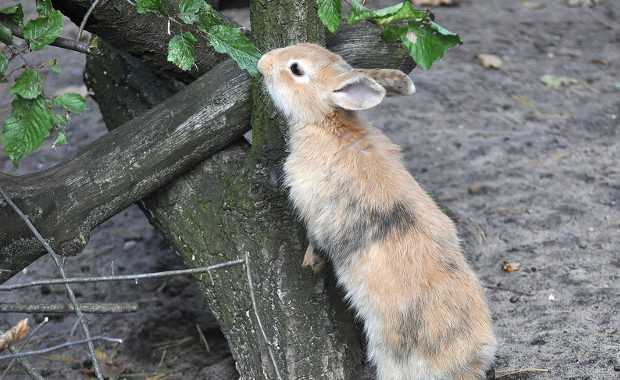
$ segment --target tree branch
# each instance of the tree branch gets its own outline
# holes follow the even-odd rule
[[[119,49],[138,57],[156,72],[168,74],[185,81],[190,82],[208,71],[217,64],[225,60],[226,56],[215,52],[205,36],[195,26],[183,25],[173,25],[172,35],[167,32],[168,17],[153,13],[139,15],[134,6],[123,0],[101,1],[87,19],[84,29],[100,37]],[[174,65],[167,61],[167,48],[169,40],[176,34],[190,30],[198,39],[196,47],[196,68],[190,72],[182,71]],[[77,25],[81,24],[92,4],[92,0],[52,0],[53,6],[67,16]],[[171,1],[161,1],[169,15],[178,15],[178,0]],[[220,15],[222,19],[231,24],[227,19]]]
[[[98,140],[79,156],[64,164],[41,173],[19,177],[0,174],[0,184],[8,194],[28,215],[53,247],[63,254],[73,254],[79,252],[87,242],[91,229],[199,162],[242,136],[247,130],[249,111],[249,77],[231,61],[226,61],[210,72],[164,103]],[[6,202],[0,201],[0,224],[4,225],[0,232],[0,268],[13,272],[0,272],[0,283],[16,271],[20,270],[42,254],[41,248],[28,229],[21,223],[17,223],[13,212]]]
[[[65,49],[76,51],[85,54],[87,54],[91,51],[88,44],[62,37],[60,37],[53,41],[50,45]],[[15,25],[11,22],[2,23],[9,27],[13,35],[21,39],[25,39],[22,32],[20,28]],[[7,16],[0,15],[0,22],[8,20]]]

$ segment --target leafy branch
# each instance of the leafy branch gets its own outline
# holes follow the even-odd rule
[[[434,21],[434,16],[430,11],[417,9],[410,0],[405,0],[401,3],[377,10],[367,8],[357,0],[344,0],[351,6],[347,19],[348,24],[354,24],[364,21],[372,22],[383,29],[383,38],[389,42],[400,41],[417,64],[425,70],[430,69],[433,63],[442,57],[448,49],[462,43],[461,38],[456,34],[451,32]],[[335,33],[342,22],[341,0],[318,0],[318,13],[321,20],[331,33]]]
[[[52,98],[46,97],[44,93],[45,78],[37,68],[26,66],[7,73],[10,61],[17,56],[23,57],[19,52],[10,56],[0,52],[0,81],[7,81],[15,71],[23,71],[16,78],[10,91],[13,96],[12,110],[0,134],[0,144],[14,163],[38,149],[53,131],[57,131],[55,145],[66,144],[65,127],[71,115],[83,112],[86,100],[78,94],[68,94]],[[431,11],[416,9],[410,0],[381,9],[369,9],[357,0],[344,0],[349,6],[348,14],[343,15],[342,0],[317,0],[317,11],[322,22],[330,32],[335,33],[344,20],[350,24],[368,21],[382,28],[384,39],[389,42],[400,41],[417,64],[424,69],[428,69],[452,47],[462,43],[461,38],[434,21]],[[198,32],[184,31],[174,34],[168,43],[167,60],[186,72],[195,66],[196,47],[198,40],[193,33],[200,33],[205,36],[215,51],[229,56],[243,69],[253,76],[259,75],[256,66],[261,53],[241,29],[230,24],[219,16],[205,0],[180,0],[177,11],[171,12],[163,6],[161,0],[136,0],[135,5],[138,14],[154,13],[164,16],[168,23],[168,33],[172,35],[172,23],[182,30],[185,25],[195,25]],[[50,0],[37,0],[37,18],[25,22],[21,4],[0,9],[0,41],[9,47],[13,44],[13,36],[25,39],[28,50],[35,51],[50,45],[55,45],[85,52],[89,49],[83,43],[62,38],[63,24],[63,15],[53,8]],[[49,68],[54,72],[58,70],[58,65],[52,62]]]
[[[11,160],[16,164],[25,156],[37,150],[53,131],[58,131],[53,145],[61,145],[66,143],[65,127],[71,114],[77,114],[85,110],[85,99],[79,94],[70,93],[54,97],[47,97],[44,92],[45,78],[40,71],[41,67],[31,67],[26,60],[22,58],[26,65],[8,73],[9,62],[17,56],[21,56],[21,51],[9,57],[0,51],[0,81],[7,81],[14,72],[21,71],[10,88],[13,99],[11,103],[11,113],[4,123],[0,136],[0,143]],[[22,6],[20,4],[0,9],[0,41],[9,49],[14,44],[13,35],[25,40],[29,51],[39,50],[51,44],[57,44],[62,33],[64,21],[62,14],[53,8],[50,0],[37,0],[37,18],[25,22]],[[51,60],[46,66],[56,74],[60,69],[55,60]],[[73,46],[82,45],[74,42]]]
[[[196,25],[200,33],[204,34],[215,51],[226,54],[236,62],[241,69],[245,70],[252,76],[258,76],[256,65],[261,54],[254,44],[242,33],[241,29],[230,25],[216,14],[213,8],[204,0],[180,0],[177,17],[168,14],[161,4],[161,0],[137,0],[136,9],[138,13],[143,14],[151,12],[160,14],[168,18],[168,23],[173,22],[180,25]],[[197,39],[192,32],[185,32],[175,35],[169,42],[168,49],[168,60],[184,71],[190,70],[195,64],[195,50]]]

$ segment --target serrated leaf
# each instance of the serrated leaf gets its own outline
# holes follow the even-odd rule
[[[395,14],[403,5],[402,3],[397,4],[384,8],[376,10],[371,9],[367,8],[360,4],[359,0],[352,0],[350,14],[349,12],[348,22],[352,24],[367,20],[372,19],[380,18]]]
[[[10,28],[4,24],[0,23],[0,42],[1,42],[7,45],[12,45],[13,41],[13,34]]]
[[[447,30],[434,22],[420,25],[411,21],[407,27],[393,27],[389,26],[385,28],[384,37],[389,41],[398,37],[409,52],[411,56],[418,65],[426,70],[430,69],[433,63],[442,57],[448,49],[462,43],[462,41],[459,36]]]
[[[168,55],[167,60],[173,63],[183,70],[187,71],[191,69],[194,64],[195,54],[194,48],[197,40],[191,32],[185,32],[174,37],[169,41],[168,50]]]
[[[29,22],[24,26],[23,30],[24,36],[32,50],[38,50],[48,45],[58,38],[61,34],[63,29],[63,18],[62,13],[56,10],[52,10],[46,17],[40,17]]]
[[[26,99],[17,97],[13,100],[11,113],[9,117],[6,121],[0,139],[6,153],[13,162],[17,162],[26,155],[30,154],[39,148],[49,134],[54,125],[53,117],[50,111],[47,107],[45,99],[41,96],[34,99]]]
[[[36,3],[36,7],[38,15],[43,17],[47,17],[51,11],[55,10],[54,9],[52,5],[51,0],[37,0]]]
[[[339,26],[341,22],[341,0],[317,0],[318,11],[318,15],[323,24],[324,24],[331,33],[335,33]]]
[[[224,23],[215,13],[212,7],[207,4],[207,6],[199,12],[198,19],[198,27],[202,32],[207,33],[213,26],[220,25]]]
[[[161,0],[137,0],[136,3],[136,9],[139,14],[145,14],[151,12],[158,13],[162,13],[162,11]]]
[[[86,107],[86,101],[80,94],[74,93],[69,93],[59,96],[52,98],[52,104],[63,108],[70,112],[78,114],[84,111]]]
[[[52,147],[55,147],[61,145],[66,145],[67,143],[67,139],[65,133],[62,131],[60,131],[57,136],[52,145]]]
[[[4,54],[0,53],[0,80],[4,79],[4,76],[8,67],[8,59]]]
[[[187,24],[193,24],[199,20],[201,11],[206,10],[211,7],[203,0],[182,0],[179,4],[179,18]]]
[[[5,8],[0,9],[0,14],[10,16],[9,20],[17,26],[21,28],[23,25],[24,15],[23,10],[21,4],[17,4],[19,5],[16,5]]]
[[[26,99],[34,99],[38,97],[42,94],[43,88],[43,80],[39,72],[33,69],[25,69],[15,81],[14,85],[11,87],[10,92],[13,94]]]
[[[259,74],[256,66],[261,54],[253,43],[245,36],[241,33],[240,29],[225,25],[217,25],[208,30],[208,35],[209,41],[216,52],[227,54],[238,64],[240,68],[247,71],[250,75],[255,76]]]

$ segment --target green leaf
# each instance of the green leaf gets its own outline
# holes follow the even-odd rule
[[[4,54],[0,53],[0,80],[3,80],[7,69],[8,69],[8,59]]]
[[[206,10],[212,10],[205,0],[182,0],[179,4],[179,18],[187,24],[193,24],[199,20],[201,11]]]
[[[40,147],[54,126],[53,115],[47,107],[45,99],[41,96],[34,99],[27,99],[16,97],[12,103],[12,110],[9,117],[6,121],[0,137],[0,141],[4,147],[4,150],[11,160],[15,163],[28,154],[32,153]]]
[[[433,21],[431,12],[416,9],[410,0],[405,0],[401,3],[378,10],[369,9],[360,4],[358,0],[353,0],[350,14],[348,19],[349,23],[356,23],[361,21],[370,20],[384,28],[383,36],[386,41],[390,42],[401,41],[417,64],[424,69],[428,70],[436,60],[440,59],[448,49],[463,42],[458,35],[449,31]]]
[[[56,126],[62,127],[68,124],[69,118],[68,114],[64,113],[62,114],[52,113],[52,116],[55,127]]]
[[[35,70],[31,69],[25,69],[15,81],[14,85],[11,87],[10,92],[15,95],[17,95],[25,99],[34,99],[38,97],[42,94],[43,88],[43,80],[39,72]]]
[[[52,5],[51,0],[37,0],[36,3],[36,7],[38,15],[43,17],[47,17],[54,9]]]
[[[5,8],[0,9],[0,14],[10,16],[9,20],[17,26],[21,28],[23,25],[24,15],[23,10],[21,4],[17,4],[19,5],[16,5]]]
[[[167,60],[173,63],[183,70],[187,71],[191,69],[194,64],[195,50],[194,48],[197,40],[191,32],[186,32],[172,38],[169,42],[168,49],[168,55]]]
[[[61,35],[63,28],[63,14],[56,10],[52,10],[46,17],[40,17],[27,23],[23,29],[25,39],[28,41],[29,45],[32,50],[38,50],[48,45]]]
[[[59,131],[59,132],[52,146],[54,147],[67,144],[67,141],[65,133],[63,131]]]
[[[420,25],[414,22],[410,22],[408,26],[400,36],[402,42],[416,63],[426,70],[430,69],[433,63],[442,57],[449,48],[456,46],[462,43],[461,39],[458,35],[447,30],[434,22]]]
[[[318,10],[318,15],[323,24],[326,26],[331,33],[335,33],[339,26],[341,22],[341,0],[317,0]]]
[[[365,7],[359,3],[359,0],[352,0],[350,14],[349,12],[348,22],[352,24],[371,19],[375,19],[389,16],[394,14],[398,12],[403,5],[403,3],[396,4],[388,7],[377,10],[373,10]],[[404,0],[407,2],[410,0]]]
[[[145,14],[150,12],[159,13],[163,13],[162,11],[161,0],[137,0],[136,3],[136,9],[139,14]]]
[[[258,71],[256,66],[261,54],[253,43],[245,36],[241,33],[240,29],[225,25],[217,25],[208,30],[207,35],[212,46],[217,52],[227,54],[238,64],[241,69],[245,70],[253,76],[258,75]]]
[[[12,45],[13,41],[13,34],[10,28],[5,25],[1,23],[0,24],[0,42],[1,42],[7,45]]]
[[[63,108],[70,112],[78,114],[84,111],[86,107],[86,101],[80,94],[74,93],[67,93],[52,99],[52,104]]]
[[[202,32],[207,33],[213,27],[219,25],[224,24],[224,21],[219,18],[215,13],[212,7],[207,4],[207,6],[199,12],[198,19],[198,27]]]

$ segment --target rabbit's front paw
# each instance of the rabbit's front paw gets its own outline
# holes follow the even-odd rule
[[[315,252],[313,246],[309,244],[305,253],[302,265],[302,267],[309,268],[315,273],[319,273],[323,271],[326,265],[326,259],[322,256],[316,253]]]

